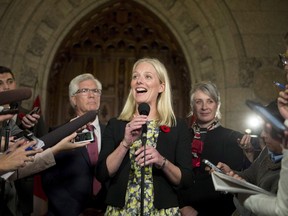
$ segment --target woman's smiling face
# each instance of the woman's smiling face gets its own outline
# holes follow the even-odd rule
[[[210,96],[199,90],[197,90],[194,95],[194,103],[193,112],[196,116],[198,123],[204,127],[208,126],[209,124],[213,122],[216,116],[218,105]]]
[[[144,102],[148,103],[152,107],[156,106],[157,98],[159,94],[160,93],[164,91],[164,84],[160,82],[155,69],[150,63],[144,62],[142,62],[138,64],[133,72],[132,77],[131,84],[131,88],[133,96],[137,104],[143,103]]]

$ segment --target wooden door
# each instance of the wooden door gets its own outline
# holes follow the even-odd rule
[[[100,119],[104,124],[112,117],[119,115],[129,92],[132,66],[140,57],[153,57],[157,58],[164,63],[168,71],[171,82],[173,93],[174,110],[177,116],[185,117],[189,110],[189,102],[190,78],[182,51],[179,47],[175,38],[162,22],[149,11],[132,1],[122,2],[110,5],[104,5],[92,14],[88,14],[70,33],[64,40],[56,56],[52,67],[48,84],[47,113],[46,119],[49,126],[57,125],[69,120],[73,115],[73,111],[69,103],[68,92],[68,86],[70,81],[76,76],[82,73],[91,73],[102,82],[103,93],[101,99],[101,107]]]

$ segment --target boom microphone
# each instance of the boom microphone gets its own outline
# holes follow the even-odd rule
[[[50,147],[56,144],[64,138],[76,131],[83,126],[90,122],[94,121],[98,112],[99,111],[88,111],[88,112],[72,121],[67,123],[64,125],[60,127],[41,137],[40,140],[42,140],[45,144],[45,149]]]
[[[18,88],[18,89],[6,91],[0,92],[0,105],[10,104],[14,102],[17,102],[28,99],[31,97],[32,93],[31,89],[27,88]]]

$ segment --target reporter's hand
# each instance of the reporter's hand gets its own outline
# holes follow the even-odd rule
[[[253,148],[253,147],[251,143],[251,136],[248,134],[244,134],[242,138],[241,139],[239,138],[238,137],[237,141],[241,149],[242,148],[244,150],[254,149]]]
[[[240,180],[244,180],[247,181],[241,177],[233,171],[231,171],[227,173],[226,174],[236,179]]]
[[[32,147],[37,142],[35,141],[30,142],[23,139],[18,141],[11,146],[8,150],[1,155],[0,156],[0,173],[16,170],[21,167],[25,166],[27,162],[33,162],[34,160],[34,155],[43,151],[42,149],[26,151],[27,147]]]
[[[35,114],[29,115],[31,114],[26,114],[23,118],[21,122],[23,126],[27,129],[34,127],[38,122],[38,121],[40,117],[40,115],[39,114]]]
[[[77,133],[75,131],[74,133],[66,137],[59,142],[51,148],[52,151],[54,155],[58,154],[60,152],[70,150],[81,147],[85,146],[91,142],[87,141],[88,142],[73,143],[72,140],[76,137]]]
[[[284,91],[280,91],[277,99],[277,103],[280,114],[284,117],[282,118],[288,119],[288,91],[287,87],[288,85],[286,85],[286,89]]]
[[[0,123],[2,123],[2,122],[7,120],[13,118],[14,115],[12,114],[7,114],[5,115],[0,115]]]
[[[217,162],[219,163],[216,165],[222,172],[226,174],[227,173],[233,170],[226,164],[221,162]]]

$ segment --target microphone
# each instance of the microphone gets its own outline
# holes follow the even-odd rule
[[[9,108],[6,108],[1,106],[0,111],[0,115],[13,114],[17,114],[19,111],[18,107],[18,103],[16,102],[12,102],[11,104],[10,102]]]
[[[40,138],[39,139],[45,143],[45,149],[52,146],[56,144],[64,138],[76,131],[83,126],[90,122],[94,121],[98,113],[98,111],[92,110],[94,111],[89,111],[83,115],[70,122],[69,122],[62,126],[56,129],[45,135]]]
[[[150,112],[150,106],[146,103],[141,103],[140,105],[139,103],[138,110],[138,111],[140,115],[144,115],[148,116]],[[142,136],[145,135],[146,137],[147,129],[147,124],[143,124],[142,129]]]
[[[18,88],[18,89],[6,91],[0,92],[0,105],[10,104],[14,102],[17,102],[28,99],[31,97],[32,93],[31,89],[27,88]]]
[[[139,103],[138,110],[138,111],[140,115],[144,115],[148,116],[150,112],[150,106],[146,103],[141,103],[140,105]]]
[[[144,157],[144,165],[145,166],[141,167],[141,202],[140,204],[141,216],[144,215],[144,191],[145,171],[146,160],[145,158],[147,157]],[[144,155],[146,155],[146,150],[147,132],[147,125],[146,123],[142,125],[142,133],[141,138],[142,146],[144,146]],[[148,116],[150,111],[150,106],[146,103],[142,103],[138,105],[138,111],[140,115],[144,115]]]

